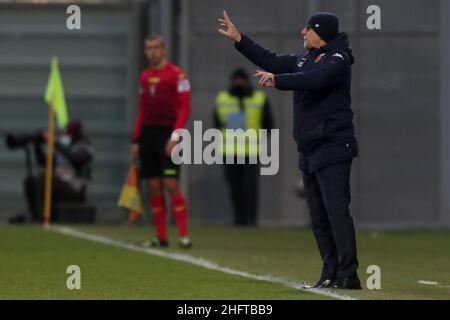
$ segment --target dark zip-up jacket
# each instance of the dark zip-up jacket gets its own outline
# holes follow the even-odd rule
[[[280,90],[289,90],[294,91],[293,134],[299,153],[299,168],[303,171],[311,173],[331,164],[357,157],[358,149],[353,122],[353,112],[351,108],[351,66],[354,62],[354,58],[350,49],[347,34],[341,33],[322,48],[310,50],[305,55],[278,55],[260,46],[243,34],[240,42],[235,42],[235,48],[259,67],[275,75],[275,87]]]

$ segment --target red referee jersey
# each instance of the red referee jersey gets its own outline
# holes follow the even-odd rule
[[[133,136],[134,142],[139,139],[143,125],[172,127],[174,130],[185,127],[190,111],[190,84],[188,79],[181,68],[169,62],[168,62],[159,70],[149,68],[143,71],[140,78],[140,101],[139,112]]]

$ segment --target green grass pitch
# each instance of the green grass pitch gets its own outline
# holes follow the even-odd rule
[[[307,292],[279,284],[245,278],[183,262],[60,234],[37,226],[0,226],[0,299],[257,299],[331,299],[332,297]],[[336,291],[356,299],[450,299],[450,230],[418,230],[382,232],[359,231],[357,235],[360,265],[360,277],[364,287],[367,278],[366,269],[368,265],[378,265],[381,269],[381,290]],[[310,230],[293,228],[238,228],[210,226],[193,226],[190,231],[195,246],[189,251],[176,248],[176,231],[173,227],[169,231],[172,247],[160,251],[171,253],[186,253],[194,257],[207,259],[220,265],[257,275],[264,275],[296,281],[314,282],[318,278],[320,269],[320,258]],[[139,244],[148,238],[151,228],[147,226],[72,226],[73,229],[133,244]],[[70,265],[78,265],[81,269],[81,290],[68,290],[66,286],[66,268]],[[419,283],[420,279],[431,284]]]

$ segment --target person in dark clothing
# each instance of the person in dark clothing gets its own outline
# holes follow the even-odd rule
[[[354,224],[349,210],[350,198],[350,174],[353,158],[357,157],[358,150],[353,121],[353,112],[351,108],[351,66],[354,62],[347,35],[339,32],[339,20],[335,14],[323,12],[317,13],[311,16],[301,33],[307,53],[300,55],[278,55],[262,47],[238,31],[224,10],[224,17],[218,21],[224,29],[219,29],[219,33],[235,41],[235,48],[264,71],[256,71],[261,86],[294,91],[293,133],[299,153],[299,167],[303,174],[303,181],[314,234],[323,260],[322,276],[314,287],[328,287],[346,289],[361,289],[357,271],[358,265]]]
[[[260,90],[254,90],[251,84],[248,73],[244,69],[238,68],[232,73],[230,79],[231,83],[230,88],[226,91],[219,92],[216,100],[216,104],[214,112],[214,119],[215,127],[220,130],[231,129],[241,129],[246,130],[250,127],[248,124],[254,120],[254,129],[265,129],[269,130],[273,128],[273,119],[270,108],[270,105],[265,93]],[[238,146],[233,146],[233,148],[223,148],[223,156],[237,157],[242,156],[246,158],[244,164],[238,164],[236,159],[232,165],[225,162],[225,175],[229,188],[232,201],[235,225],[252,226],[257,225],[258,211],[258,186],[259,164],[251,164],[248,158],[250,150],[244,150],[247,152],[240,152]],[[253,112],[248,112],[247,108],[252,108]]]
[[[65,203],[82,203],[87,200],[86,193],[88,185],[91,179],[91,167],[93,159],[93,149],[89,141],[84,135],[81,121],[72,121],[64,129],[61,135],[58,136],[55,142],[55,150],[54,169],[52,187],[52,204]],[[43,149],[47,139],[47,132],[42,133],[42,139],[35,141],[34,147],[36,160],[40,168],[40,173],[35,176],[28,177],[24,183],[25,189],[25,193],[33,221],[43,221],[43,204],[45,185],[45,172],[46,156]],[[53,216],[53,220],[56,221],[58,217]]]

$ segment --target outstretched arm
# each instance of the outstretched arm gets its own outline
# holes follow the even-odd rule
[[[297,55],[279,55],[266,49],[254,42],[248,37],[240,33],[231,20],[226,11],[223,11],[223,18],[218,18],[219,25],[225,29],[218,29],[219,33],[235,41],[235,48],[256,65],[265,70],[276,74],[293,72],[297,59]]]
[[[280,90],[315,90],[339,84],[347,81],[346,71],[348,68],[348,63],[341,55],[333,55],[321,63],[320,67],[316,69],[302,72],[281,74],[275,75],[271,73],[258,70],[255,76],[259,78],[259,85],[266,87],[274,87]]]
[[[283,74],[275,75],[273,81],[275,87],[280,90],[315,90],[337,85],[338,85],[347,81],[347,73],[346,71],[349,67],[348,62],[341,58],[334,56],[326,58],[321,64],[319,68],[313,70],[288,74]]]

